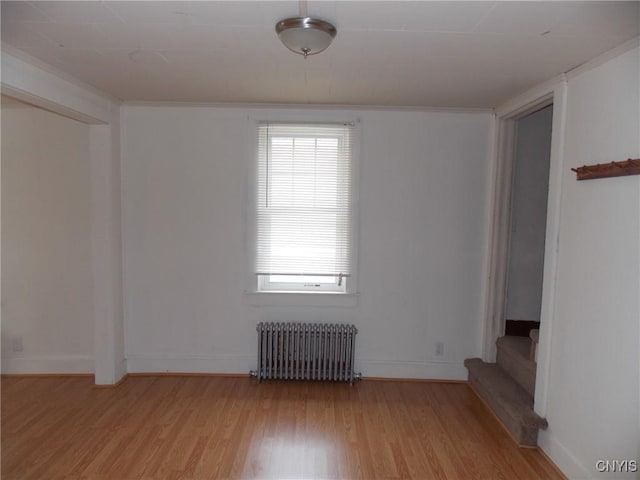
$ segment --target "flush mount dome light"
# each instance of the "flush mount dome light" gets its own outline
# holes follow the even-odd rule
[[[280,39],[285,46],[292,51],[305,57],[319,53],[325,50],[331,43],[337,32],[336,28],[331,24],[322,20],[310,17],[295,17],[282,20],[276,24],[276,31]]]

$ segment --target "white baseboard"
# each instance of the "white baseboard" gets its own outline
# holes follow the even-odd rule
[[[94,370],[94,361],[93,357],[76,355],[67,355],[63,356],[46,356],[30,357],[24,356],[6,357],[2,357],[2,361],[1,370],[3,374],[93,374]]]
[[[126,357],[128,373],[207,373],[246,374],[257,367],[256,355],[158,355],[128,354]],[[366,377],[431,379],[450,380],[466,380],[467,372],[462,363],[452,362],[432,362],[361,359],[356,358],[355,369]]]
[[[126,356],[126,373],[201,373],[246,374],[257,367],[255,355],[155,355],[131,354]],[[452,362],[433,362],[369,359],[356,359],[356,371],[360,372],[366,377],[431,379],[448,380],[465,380],[468,376],[462,363]],[[83,356],[48,356],[46,357],[2,357],[1,371],[5,374],[61,374],[94,373],[94,358]]]
[[[447,380],[467,380],[467,371],[462,362],[438,362],[416,361],[393,360],[361,359],[356,358],[355,367],[356,371],[361,372],[364,377],[395,378],[418,379]]]
[[[579,479],[581,480],[595,478],[597,472],[594,466],[591,470],[586,467],[553,435],[552,431],[548,430],[539,430],[538,441],[538,445],[545,453],[569,479]]]
[[[209,373],[232,374],[247,374],[256,367],[256,355],[159,355],[127,354],[126,359],[128,373]]]

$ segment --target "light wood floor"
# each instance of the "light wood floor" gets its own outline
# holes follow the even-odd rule
[[[254,379],[221,377],[159,377],[130,377],[121,385],[112,389],[94,388],[91,377],[10,377],[2,379],[1,458],[2,479],[230,479],[234,478],[349,479],[468,479],[548,479],[563,478],[538,449],[519,449],[466,384],[363,381],[354,386],[326,383],[268,382],[257,385]]]

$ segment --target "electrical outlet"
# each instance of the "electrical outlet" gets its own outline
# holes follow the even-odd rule
[[[11,342],[13,352],[22,352],[23,350],[23,339],[20,335],[20,337],[14,337]]]
[[[436,352],[435,355],[438,356],[444,356],[444,342],[439,341],[435,343],[436,348]]]

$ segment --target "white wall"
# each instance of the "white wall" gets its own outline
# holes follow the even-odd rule
[[[547,214],[547,203],[553,107],[549,106],[517,121],[516,150],[512,192],[510,236],[506,302],[506,319],[519,320],[540,321]]]
[[[570,168],[590,164],[617,161],[640,157],[640,64],[640,49],[636,47],[620,56],[569,79],[564,144],[564,169],[562,181],[561,215],[555,311],[551,336],[550,366],[546,414],[550,428],[540,433],[540,445],[570,478],[634,478],[637,474],[599,474],[595,468],[596,460],[639,460],[640,442],[639,414],[640,290],[640,176],[578,181]]]
[[[314,321],[355,323],[360,331],[357,346],[357,367],[367,376],[465,379],[464,358],[480,355],[484,239],[489,138],[491,118],[488,113],[432,113],[400,111],[341,112],[362,119],[359,251],[359,298],[357,307],[254,306],[251,296],[243,294],[246,258],[246,199],[249,163],[249,116],[269,117],[285,110],[196,107],[127,106],[123,108],[123,152],[122,163],[126,358],[129,371],[246,372],[255,367],[256,325],[259,321]],[[445,356],[435,357],[435,342],[445,342]],[[323,116],[325,112],[306,109],[298,114]]]
[[[3,370],[10,369],[12,373],[45,373],[49,372],[94,371],[96,384],[114,384],[125,374],[122,281],[120,178],[120,101],[109,96],[19,51],[7,52],[3,45],[1,86],[3,92],[12,97],[85,124],[85,140],[76,147],[88,150],[84,158],[83,168],[88,168],[88,198],[83,199],[83,205],[89,207],[90,263],[91,275],[87,284],[92,286],[91,311],[90,320],[95,337],[89,342],[83,341],[86,350],[91,349],[96,369],[88,366],[86,357],[77,355],[69,356],[54,368],[46,355],[48,344],[30,351],[30,356],[39,355],[45,360],[21,361],[3,365]],[[39,127],[33,122],[23,122],[17,130],[19,139],[35,138],[34,145],[41,143]],[[69,192],[64,191],[65,185],[49,183],[51,197],[67,198]],[[61,324],[56,336],[76,338],[77,332]],[[3,198],[13,205],[15,192],[11,190]],[[34,268],[46,269],[46,265],[33,258]],[[73,149],[72,137],[66,146]],[[70,229],[78,228],[73,221]],[[87,297],[83,296],[80,302],[84,302]],[[3,140],[6,138],[3,125]],[[50,246],[44,243],[45,251]],[[56,145],[55,141],[46,145]],[[38,296],[36,302],[43,300]],[[31,145],[25,142],[27,149]]]
[[[91,242],[91,191],[89,157],[89,127],[76,121],[19,102],[2,96],[2,339],[2,373],[93,373],[93,324]]]

